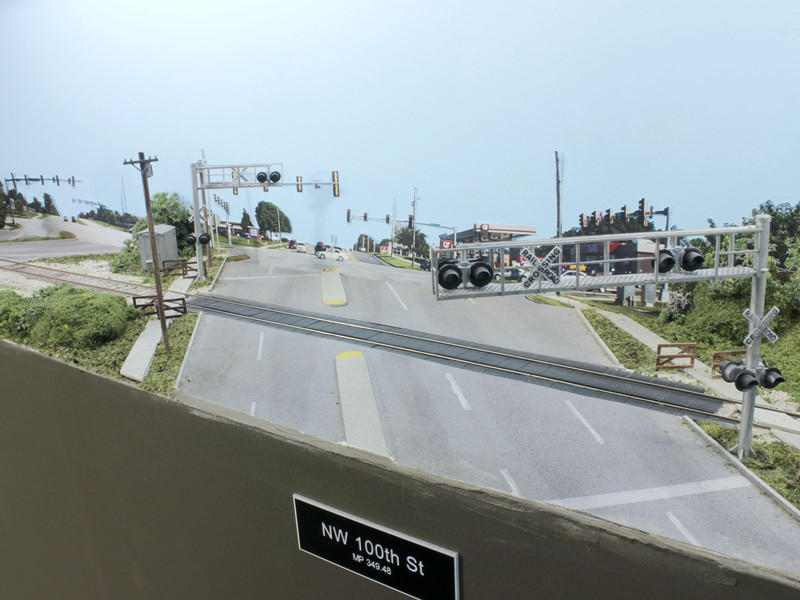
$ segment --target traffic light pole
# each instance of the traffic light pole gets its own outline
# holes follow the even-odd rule
[[[769,231],[771,219],[770,215],[760,214],[756,216],[756,223],[760,230],[757,236],[757,242],[758,250],[754,258],[759,262],[755,266],[756,274],[752,279],[751,290],[751,301],[750,310],[761,320],[764,316],[765,296],[768,267]],[[757,385],[743,392],[743,396],[740,420],[738,443],[731,451],[736,453],[739,459],[750,457],[754,454],[751,448]],[[761,344],[761,335],[754,335],[752,343],[748,346],[746,356],[746,368],[754,370],[760,364]],[[755,325],[751,321],[748,332],[753,333]]]

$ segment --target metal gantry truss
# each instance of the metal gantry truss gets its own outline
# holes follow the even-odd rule
[[[191,164],[194,215],[200,215],[200,194],[202,193],[204,207],[206,203],[205,190],[211,190],[232,189],[235,195],[239,188],[262,188],[266,193],[271,188],[284,186],[283,163],[230,164],[226,165],[207,165],[204,160]],[[317,179],[312,182],[315,188],[319,188],[324,185],[332,186],[334,197],[339,197],[339,171],[332,171],[331,182],[323,182]],[[205,279],[205,270],[203,264],[203,246],[197,241],[196,246],[198,261],[198,279]],[[296,181],[287,185],[295,185],[298,192],[303,192],[303,177],[297,176]],[[196,218],[195,223],[195,233],[198,241],[201,226]]]
[[[504,243],[463,244],[454,249],[431,248],[431,268],[433,292],[438,300],[445,300],[533,293],[579,291],[610,287],[641,286],[700,281],[750,278],[752,282],[749,312],[756,317],[750,320],[750,343],[747,347],[745,367],[752,370],[760,364],[761,333],[756,330],[764,318],[764,311],[769,245],[770,215],[756,215],[756,224],[750,226],[560,238]],[[466,283],[456,289],[448,290],[439,286],[437,266],[440,260],[451,260],[468,265],[470,260],[482,260],[499,265],[499,282],[479,287]],[[678,242],[698,238],[711,239],[714,250],[713,265],[687,272],[677,267],[665,273],[659,273],[659,254],[682,244]],[[742,458],[753,455],[751,447],[755,405],[755,387],[743,392],[738,444],[730,451]],[[539,264],[520,265],[523,276],[522,282],[506,281],[505,258],[512,249],[519,251],[527,249]],[[612,251],[612,244],[637,242],[637,255],[617,258]],[[550,272],[544,273],[539,258],[554,249],[559,249],[557,260],[546,265]],[[595,244],[592,254],[597,255],[602,251],[602,257],[581,261],[582,247]],[[617,274],[613,271],[624,262],[636,264],[635,272]],[[595,270],[601,275],[592,276],[582,273],[581,266]],[[565,269],[574,270],[576,276],[567,278],[559,276]],[[638,252],[638,245],[644,241],[652,252]],[[743,238],[747,243],[737,245],[736,238]],[[564,252],[571,245],[574,251]],[[535,274],[536,278],[525,277]]]
[[[433,287],[437,300],[446,300],[462,298],[567,291],[581,291],[612,287],[652,285],[718,279],[753,278],[757,268],[742,263],[758,264],[758,244],[752,244],[750,249],[736,249],[736,237],[768,235],[758,225],[750,226],[663,232],[651,232],[541,239],[515,242],[500,242],[461,244],[454,249],[431,247]],[[479,257],[487,258],[494,264],[504,265],[511,251],[526,249],[543,256],[556,245],[562,249],[561,259],[550,266],[554,272],[574,271],[579,275],[556,283],[543,276],[537,278],[532,285],[526,286],[521,282],[506,281],[504,269],[499,269],[499,281],[480,288],[467,284],[453,290],[445,290],[438,285],[435,266],[440,258],[466,260]],[[678,239],[701,238],[714,238],[715,258],[712,266],[690,272],[675,269],[664,274],[653,268],[653,260],[657,265],[660,252],[678,245]],[[646,242],[652,249],[652,253],[627,257],[614,257],[612,246],[623,243],[639,243]],[[622,263],[636,263],[635,272],[619,274],[615,272]],[[603,256],[590,260],[580,260],[587,247],[594,247],[592,254]],[[534,266],[530,264],[519,266],[524,276]],[[599,275],[591,276],[582,272],[584,267],[589,271],[598,271]],[[752,256],[752,261],[740,261],[739,256]],[[573,251],[564,251],[571,246]]]

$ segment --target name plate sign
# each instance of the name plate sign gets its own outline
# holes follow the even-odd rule
[[[299,549],[307,553],[419,600],[460,600],[459,573],[459,557],[457,553],[351,515],[299,495],[293,494]]]

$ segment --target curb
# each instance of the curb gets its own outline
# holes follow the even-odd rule
[[[580,319],[586,328],[601,348],[607,355],[614,365],[618,368],[624,369],[625,367],[621,364],[617,358],[594,329],[582,313],[581,309],[574,305],[573,308],[577,313]]]
[[[226,255],[220,268],[213,281],[209,288],[209,292],[211,292],[216,284],[220,276],[221,275],[226,264],[228,259],[228,256]]]
[[[193,346],[197,332],[199,328],[200,322],[205,312],[200,311],[191,337],[186,349],[180,368],[175,380],[174,389],[177,390],[180,381],[183,375],[184,369],[186,365],[188,357]]]
[[[690,428],[712,447],[715,450],[722,455],[755,486],[772,499],[781,508],[787,512],[791,517],[800,522],[800,511],[796,508],[741,462],[738,458],[730,453],[696,424],[694,420],[684,415],[681,419],[688,424]]]

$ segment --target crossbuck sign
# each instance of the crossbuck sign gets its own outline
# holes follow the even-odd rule
[[[742,314],[748,319],[753,326],[752,330],[743,342],[746,347],[750,347],[759,336],[763,335],[773,344],[777,342],[778,336],[767,326],[779,312],[778,307],[773,307],[764,317],[763,319],[759,319],[749,308],[744,310]]]
[[[560,277],[550,270],[550,265],[557,261],[561,255],[561,248],[556,245],[547,255],[544,259],[537,258],[532,251],[527,248],[522,248],[519,254],[534,266],[534,267],[523,281],[523,285],[527,288],[531,286],[536,278],[542,275],[556,285],[560,283]]]

